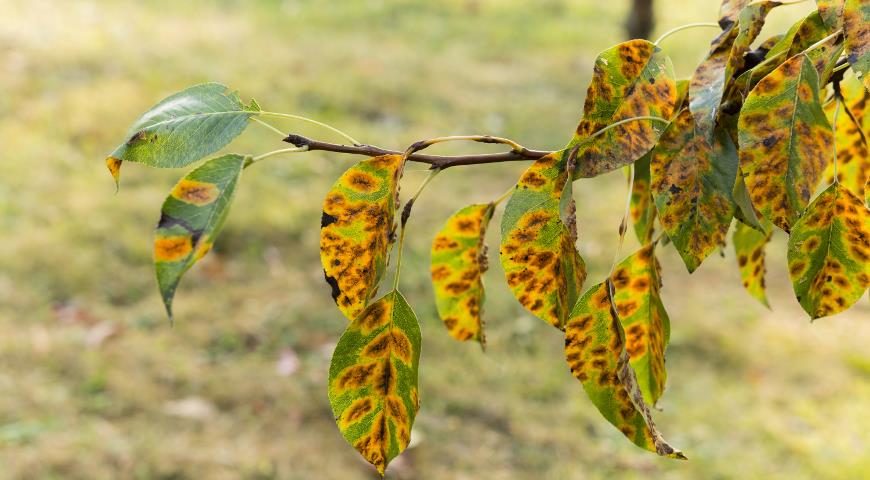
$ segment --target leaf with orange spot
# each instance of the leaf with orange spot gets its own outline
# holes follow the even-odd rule
[[[634,165],[634,176],[630,204],[630,214],[633,222],[634,230],[638,239],[642,243],[647,243],[652,240],[655,228],[654,222],[656,217],[656,210],[650,187],[650,152],[639,159]]]
[[[571,174],[574,165],[569,165],[571,154],[566,150],[552,153],[536,161],[521,177],[506,207],[501,223],[501,238],[500,259],[509,286],[520,303],[534,315],[562,330],[571,307],[577,298],[586,276],[585,263],[575,248],[576,226],[573,221],[573,200],[571,196]]]
[[[630,363],[636,374],[639,387],[646,402],[652,405],[656,404],[664,391],[667,375],[665,368],[665,352],[669,341],[670,331],[670,321],[660,296],[661,283],[658,262],[654,255],[656,243],[649,243],[617,265],[611,277],[614,288],[613,301],[626,337],[625,347],[630,357]]]
[[[710,253],[723,243],[734,212],[732,192],[737,170],[737,157],[735,148],[728,135],[718,129],[712,147],[696,129],[691,113],[686,109],[671,123],[652,153],[650,164],[652,190],[661,223],[690,272],[694,271]]]
[[[370,463],[383,475],[389,463],[408,446],[411,430],[419,408],[418,387],[418,372],[421,341],[421,335],[417,317],[400,292],[394,290],[367,306],[349,325],[337,343],[330,365],[328,395],[337,424],[344,438]]]
[[[127,140],[116,148],[107,158],[107,166],[117,182],[122,161],[130,161],[161,168],[173,168],[184,167],[221,149],[244,131],[251,116],[256,115],[259,109],[253,101],[250,107],[242,103],[237,93],[228,91],[228,87],[218,83],[203,83],[189,88],[165,98],[142,115],[128,130]]]
[[[866,188],[870,178],[870,150],[867,138],[870,134],[870,112],[868,112],[870,95],[855,77],[851,77],[841,83],[841,90],[845,99],[840,108],[835,127],[835,135],[837,167],[837,180],[860,198],[870,197],[870,189]],[[834,179],[834,165],[832,161],[825,171],[824,178],[827,183],[832,183]],[[829,119],[833,123],[833,116],[836,105],[835,101],[825,108]],[[855,122],[846,112],[847,108],[855,118]]]
[[[177,286],[185,272],[209,251],[221,229],[228,213],[246,157],[234,154],[229,154],[208,161],[188,174],[177,183],[163,203],[161,215],[155,234],[154,258],[159,289],[168,315],[172,318],[172,302]]]
[[[431,250],[431,275],[438,313],[452,337],[460,341],[475,340],[484,346],[485,340],[483,328],[482,311],[485,298],[482,276],[487,269],[486,248],[484,241],[487,226],[492,216],[495,206],[491,203],[470,205],[459,210],[450,217],[434,239]]]
[[[742,223],[737,223],[736,229],[732,235],[732,239],[743,286],[750,294],[764,305],[770,307],[766,296],[765,279],[766,270],[765,259],[765,249],[772,236],[772,228],[764,233]]]
[[[789,238],[788,257],[788,266],[795,294],[803,309],[814,319],[838,313],[847,309],[861,297],[870,284],[870,212],[862,200],[839,183],[834,183],[819,195],[809,206],[803,216],[796,222]]]
[[[803,211],[817,187],[823,171],[833,155],[833,133],[820,104],[818,74],[811,61],[806,55],[801,54],[790,59],[762,79],[755,87],[747,98],[740,113],[738,128],[740,167],[753,204],[763,216],[787,232]]]
[[[355,318],[366,306],[370,298],[376,294],[379,282],[385,270],[393,230],[399,177],[401,177],[403,163],[401,155],[385,155],[362,161],[351,167],[335,182],[324,200],[320,237],[321,259],[325,278],[332,290],[332,297],[343,314],[350,319]]]
[[[599,54],[595,62],[593,76],[585,99],[583,116],[568,147],[580,146],[574,177],[593,177],[626,165],[635,161],[649,151],[655,144],[664,126],[661,122],[649,120],[632,121],[612,128],[594,138],[590,136],[611,124],[629,118],[643,116],[655,116],[667,119],[673,114],[677,93],[671,61],[658,47],[646,40],[631,40],[612,47]]]
[[[626,349],[626,336],[614,304],[612,284],[609,280],[589,288],[573,308],[565,333],[565,356],[572,373],[582,384],[585,391],[602,416],[618,429],[637,446],[669,458],[686,459],[684,455],[666,442],[655,426],[650,409],[643,397],[636,374],[630,362],[630,356]]]
[[[868,75],[870,71],[870,3],[866,0],[845,0],[843,11],[843,27],[845,38],[845,46],[848,60],[857,76],[861,79],[866,87],[870,90],[870,79]]]
[[[845,0],[815,0],[821,17],[829,32],[833,33],[833,32],[843,27],[843,13],[845,4]]]

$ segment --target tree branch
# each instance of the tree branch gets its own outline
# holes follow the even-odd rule
[[[407,160],[428,164],[433,168],[444,169],[455,166],[535,160],[551,153],[550,151],[531,150],[524,148],[520,149],[502,153],[448,156],[429,155],[414,153],[409,156]],[[384,149],[376,146],[366,145],[342,145],[314,140],[298,135],[290,134],[283,141],[300,148],[306,148],[310,151],[317,150],[371,156],[377,156],[391,154],[401,155],[402,152]],[[481,137],[483,143],[493,143],[485,140],[486,137]]]

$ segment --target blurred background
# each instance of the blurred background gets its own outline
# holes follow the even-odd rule
[[[332,123],[364,142],[400,149],[414,141],[439,135],[484,133],[509,137],[531,148],[554,149],[567,143],[579,117],[596,53],[624,39],[630,1],[545,0],[343,1],[0,1],[0,424],[0,479],[368,479],[374,472],[338,434],[325,393],[331,349],[347,322],[334,307],[322,276],[317,245],[321,200],[336,177],[359,158],[319,152],[271,159],[246,171],[228,223],[213,252],[186,276],[176,298],[176,326],[169,327],[157,292],[151,262],[152,231],[164,196],[183,173],[126,163],[118,195],[102,161],[141,113],[165,96],[201,81],[221,81],[270,110],[301,114]],[[428,276],[429,242],[447,215],[466,204],[491,200],[513,184],[524,163],[448,170],[421,197],[411,221],[401,288],[418,313],[424,335],[421,377],[422,404],[412,448],[390,466],[388,479],[804,478],[870,478],[870,303],[864,299],[847,313],[810,324],[792,294],[785,267],[785,236],[778,232],[769,250],[769,312],[742,290],[732,249],[711,257],[692,278],[671,248],[663,249],[664,300],[672,321],[668,388],[656,420],[665,437],[688,454],[690,462],[663,460],[634,447],[598,414],[564,364],[562,337],[520,308],[504,284],[497,257],[498,228],[492,228],[486,311],[488,350],[451,340],[436,316]],[[609,268],[625,194],[622,172],[576,182],[581,252],[590,266],[589,283],[601,280]],[[655,0],[655,36],[679,24],[717,20],[718,1]],[[717,30],[707,28],[682,32],[663,42],[679,77],[689,77]],[[226,150],[255,154],[287,146],[272,132],[254,125]],[[809,3],[775,9],[761,38],[783,31],[813,6]],[[287,131],[338,142],[334,134],[298,123],[274,121]],[[454,144],[432,148],[433,153],[498,151],[496,146]],[[405,176],[405,192],[414,190],[425,175],[423,165],[411,164]],[[624,254],[638,246],[630,236]]]

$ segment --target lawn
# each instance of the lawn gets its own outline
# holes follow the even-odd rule
[[[332,350],[346,323],[323,280],[317,246],[321,200],[334,179],[359,158],[319,152],[272,158],[245,171],[233,210],[215,250],[186,276],[176,298],[176,324],[171,328],[163,312],[151,264],[152,231],[163,199],[181,172],[126,165],[118,194],[102,162],[138,115],[162,97],[200,81],[221,81],[270,110],[301,114],[332,123],[362,141],[396,149],[431,136],[483,133],[509,137],[533,149],[555,149],[567,143],[579,117],[596,53],[622,40],[628,1],[387,0],[347,1],[0,1],[0,479],[369,479],[374,472],[339,435],[326,396],[326,377]],[[601,418],[563,362],[563,337],[520,307],[505,285],[496,257],[497,227],[489,239],[493,267],[487,275],[487,350],[451,340],[436,314],[428,279],[429,243],[446,216],[464,205],[494,199],[515,182],[525,163],[449,170],[437,178],[416,204],[403,263],[402,290],[418,314],[424,335],[420,386],[422,406],[410,448],[387,472],[391,479],[543,479],[686,478],[854,479],[870,477],[870,304],[865,297],[848,313],[810,323],[793,296],[785,265],[785,235],[777,234],[769,251],[769,311],[742,290],[732,248],[711,257],[691,278],[672,248],[663,249],[664,300],[673,324],[668,357],[669,383],[656,422],[667,438],[691,459],[686,463],[662,459],[634,447]],[[605,277],[610,266],[626,191],[622,172],[575,182],[581,252],[589,266],[589,285]],[[679,77],[688,77],[717,31],[698,28],[679,33],[664,42]],[[718,1],[657,0],[657,34],[682,23],[716,20]],[[287,145],[267,129],[254,125],[226,151],[260,153]],[[812,6],[810,2],[776,9],[762,37],[783,30]],[[339,142],[334,133],[289,120],[282,130]],[[499,151],[495,146],[455,144],[431,148],[434,153]],[[405,192],[413,191],[425,175],[424,166],[411,164],[405,176]],[[630,237],[624,254],[638,246]]]

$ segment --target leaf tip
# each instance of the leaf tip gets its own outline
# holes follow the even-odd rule
[[[117,193],[119,189],[120,175],[120,169],[123,161],[119,158],[112,156],[110,156],[105,159],[106,166],[108,170],[112,176],[115,183],[115,193]]]

